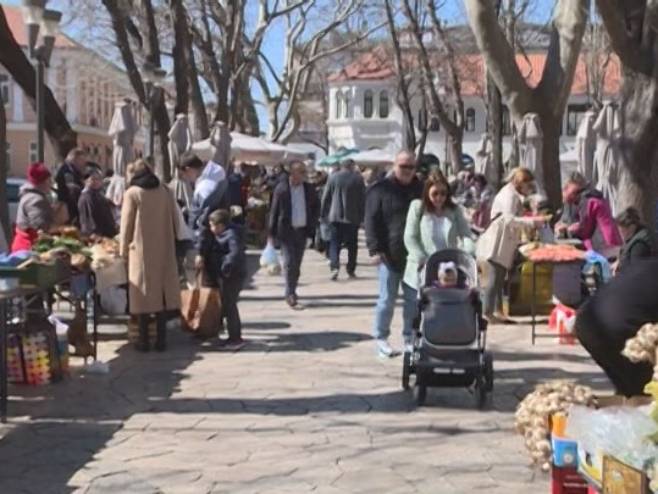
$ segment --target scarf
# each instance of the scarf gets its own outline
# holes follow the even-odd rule
[[[139,187],[145,189],[154,189],[159,187],[160,182],[156,175],[152,171],[148,169],[143,169],[135,174],[131,180],[130,185]]]

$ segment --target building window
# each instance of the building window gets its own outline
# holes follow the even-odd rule
[[[579,104],[581,105],[575,104],[577,105],[568,105],[567,116],[567,136],[575,136],[577,133],[581,122],[587,110],[587,105]]]
[[[0,97],[5,105],[9,104],[10,98],[10,80],[8,74],[0,74]]]
[[[342,116],[343,94],[339,91],[336,93],[335,102],[335,118],[339,120]]]
[[[510,114],[508,106],[502,106],[502,114],[503,136],[510,136],[512,133],[512,127]]]
[[[351,119],[353,115],[353,105],[352,105],[350,92],[348,91],[349,92],[345,92],[343,99],[344,103],[344,110],[345,118],[347,119]]]
[[[30,142],[29,146],[29,150],[28,163],[32,163],[37,162],[38,158],[38,146],[36,142]]]
[[[383,119],[388,118],[389,114],[389,102],[388,91],[384,90],[380,92],[379,99],[379,117]]]
[[[373,93],[371,90],[367,90],[364,92],[363,111],[364,118],[368,119],[372,118],[374,109],[373,104]]]
[[[439,132],[440,130],[440,121],[438,117],[436,116],[432,116],[430,123],[430,128],[428,129],[432,132]]]
[[[469,107],[466,111],[465,126],[465,130],[468,132],[475,132],[476,128],[476,114],[475,109]]]

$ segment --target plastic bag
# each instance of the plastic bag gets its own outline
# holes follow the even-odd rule
[[[260,257],[260,267],[266,268],[279,265],[279,259],[278,254],[274,246],[271,242],[268,242]]]
[[[635,468],[642,470],[647,461],[658,456],[658,446],[648,439],[656,432],[657,426],[650,416],[646,407],[608,407],[598,410],[574,405],[570,409],[566,433],[568,437],[578,441],[579,445],[586,452],[602,458],[599,452],[610,455]],[[598,469],[603,466],[597,465]]]

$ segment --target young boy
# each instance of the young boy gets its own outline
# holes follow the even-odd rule
[[[241,334],[241,322],[238,307],[239,294],[242,288],[246,275],[246,260],[240,226],[232,223],[229,211],[221,209],[210,214],[208,218],[210,236],[206,237],[203,256],[207,275],[216,280],[219,286],[221,295],[223,316],[226,320],[228,339],[222,343],[225,349],[235,351],[240,350],[245,344]]]

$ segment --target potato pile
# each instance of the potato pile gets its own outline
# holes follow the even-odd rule
[[[588,387],[566,381],[556,380],[538,385],[533,392],[526,396],[517,409],[515,416],[515,423],[517,431],[524,436],[526,448],[530,453],[533,464],[540,465],[543,471],[549,471],[552,452],[552,448],[550,440],[549,417],[558,412],[567,414],[571,404],[575,404],[587,406],[593,406],[595,402],[592,390]]]
[[[654,364],[654,369],[653,380],[658,381],[658,324],[653,324],[649,323],[641,327],[636,336],[626,341],[624,349],[621,354],[635,363],[646,362]]]

